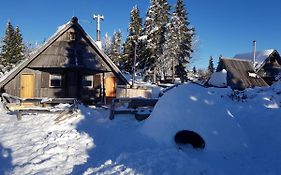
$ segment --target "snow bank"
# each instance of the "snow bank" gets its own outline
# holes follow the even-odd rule
[[[22,120],[18,121],[15,115],[8,114],[0,108],[0,174],[86,174],[121,174],[125,175],[140,174],[156,175],[160,174],[217,175],[247,175],[251,174],[268,175],[280,175],[281,153],[280,149],[281,141],[279,134],[281,130],[281,81],[268,88],[248,89],[242,92],[236,92],[229,89],[205,88],[191,83],[173,88],[162,96],[156,106],[151,116],[146,120],[139,122],[132,118],[121,116],[117,117],[113,120],[109,120],[110,111],[102,108],[91,108],[79,105],[80,116],[68,118],[55,125],[56,115],[24,115]],[[173,140],[175,134],[181,130],[191,130],[199,134],[205,140],[206,146],[204,150],[196,150],[190,147],[179,149]]]
[[[211,85],[217,87],[226,87],[227,85],[227,72],[224,68],[221,72],[214,72],[211,76],[208,82]]]

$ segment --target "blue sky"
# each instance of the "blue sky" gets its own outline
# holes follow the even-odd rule
[[[273,48],[281,52],[281,1],[277,0],[184,0],[186,5],[191,25],[195,27],[198,40],[197,46],[193,58],[192,65],[196,64],[196,67],[207,67],[209,56],[213,56],[215,59],[221,54],[226,57],[232,57],[237,53],[252,51],[252,41],[257,40],[257,50],[261,50],[269,48]],[[103,36],[107,31],[111,36],[114,31],[119,29],[123,32],[123,36],[126,37],[129,18],[129,13],[134,5],[138,5],[141,11],[142,17],[144,18],[149,5],[149,0],[81,0],[79,1],[71,0],[1,0],[0,9],[0,36],[4,36],[5,27],[7,20],[10,20],[14,26],[20,26],[25,42],[41,42],[45,39],[49,38],[57,29],[57,27],[69,21],[73,15],[78,17],[80,23],[91,36],[95,39],[95,24],[92,18],[92,14],[102,14],[106,17],[101,26]],[[177,0],[169,0],[170,5],[174,5]]]

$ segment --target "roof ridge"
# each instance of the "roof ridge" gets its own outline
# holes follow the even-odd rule
[[[220,59],[225,60],[232,60],[246,62],[251,62],[248,60],[236,58],[225,57]]]

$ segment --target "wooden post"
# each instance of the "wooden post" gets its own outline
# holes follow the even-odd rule
[[[103,85],[102,89],[103,93],[103,97],[102,98],[103,104],[106,104],[106,98],[105,85],[105,74],[103,71]]]

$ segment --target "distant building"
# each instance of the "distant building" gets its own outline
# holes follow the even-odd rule
[[[99,101],[105,98],[114,98],[116,95],[116,91],[117,85],[127,85],[128,82],[121,72],[108,56],[103,53],[103,52],[83,29],[78,23],[78,19],[74,16],[68,23],[59,28],[57,32],[40,48],[29,58],[11,71],[5,76],[1,78],[0,83],[1,90],[6,92],[12,95],[24,98],[46,97],[51,98],[76,98],[85,101]]]
[[[257,51],[256,54],[256,56],[255,63],[253,63],[253,52],[249,53],[238,54],[233,57],[239,59],[243,60],[247,60],[252,63],[252,65],[255,65],[255,70],[257,74],[265,80],[268,85],[272,85],[276,80],[276,78],[281,72],[281,58],[277,50],[272,49],[268,49],[268,50],[261,51]]]
[[[216,71],[219,72],[226,71],[227,76],[226,77],[227,86],[231,87],[232,89],[243,90],[243,89],[257,87],[268,86],[268,85],[260,76],[256,74],[251,62],[247,60],[238,59],[232,58],[221,58],[220,60]]]
[[[237,89],[241,90],[247,88],[259,87],[272,85],[275,82],[278,75],[281,74],[281,58],[279,54],[276,50],[272,49],[261,51],[256,51],[255,64],[254,61],[254,56],[253,52],[240,54],[235,55],[234,58],[221,58],[216,71],[219,72],[223,71],[225,69],[227,72],[227,86],[229,86],[233,89]]]

